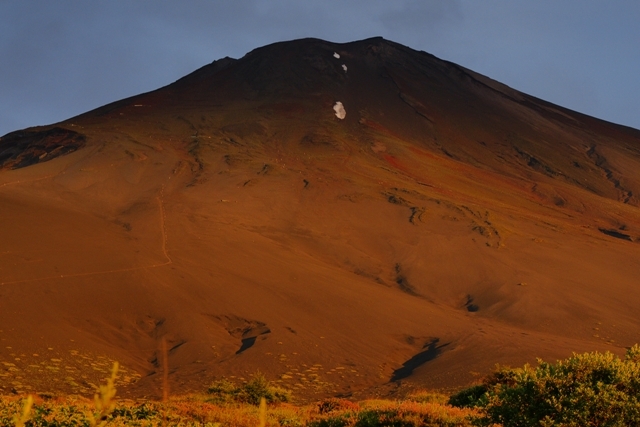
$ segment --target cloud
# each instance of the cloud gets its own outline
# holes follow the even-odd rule
[[[433,31],[434,27],[446,24],[457,23],[461,22],[462,18],[462,13],[460,1],[456,0],[445,1],[437,0],[430,0],[418,1],[405,0],[401,1],[386,2],[389,8],[380,14],[380,20],[384,27],[390,31],[397,32],[412,32]]]

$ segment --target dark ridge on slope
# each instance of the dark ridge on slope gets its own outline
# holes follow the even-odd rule
[[[73,152],[81,148],[86,144],[86,140],[85,136],[77,132],[59,127],[52,127],[54,128],[43,130],[36,130],[30,129],[12,132],[3,136],[0,140],[0,169],[17,169],[48,161],[60,156]]]

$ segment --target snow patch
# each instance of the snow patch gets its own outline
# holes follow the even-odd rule
[[[339,100],[334,106],[333,109],[335,112],[336,117],[340,119],[344,119],[346,116],[346,111],[343,105]]]
[[[344,64],[342,64],[342,67],[346,74],[347,70],[347,66]]]
[[[333,56],[335,57],[333,58],[339,59],[340,57],[340,55],[336,52],[334,52]]]

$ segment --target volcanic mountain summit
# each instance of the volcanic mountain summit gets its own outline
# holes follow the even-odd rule
[[[638,276],[640,271],[640,131],[598,120],[531,97],[462,67],[380,38],[342,44],[306,39],[264,46],[239,59],[220,59],[163,88],[116,102],[59,123],[12,132],[0,139],[0,392],[48,391],[90,394],[116,359],[123,366],[120,389],[125,396],[158,396],[162,377],[162,339],[167,341],[172,392],[200,391],[218,377],[240,382],[259,370],[300,397],[374,395],[411,387],[449,388],[467,385],[499,364],[514,364],[569,356],[573,352],[609,349],[619,353],[640,339]]]

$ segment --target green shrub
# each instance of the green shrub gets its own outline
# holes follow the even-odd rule
[[[150,420],[160,415],[159,414],[158,410],[149,404],[147,403],[143,403],[133,406],[120,406],[115,408],[112,412],[112,416],[115,418],[121,418],[129,420]]]
[[[526,365],[522,368],[502,368],[492,375],[481,385],[464,390],[450,398],[450,404],[461,407],[478,407],[483,415],[479,420],[479,425],[501,424],[505,427],[550,426],[594,426],[621,427],[640,426],[640,346],[636,345],[627,351],[626,357],[622,360],[611,353],[587,353],[579,355],[575,354],[569,359],[552,364],[539,360],[536,368]]]
[[[211,400],[217,403],[227,403],[237,401],[237,396],[239,389],[235,384],[225,379],[224,379],[213,382],[207,389],[207,394],[211,396]]]
[[[466,409],[461,409],[436,403],[423,403],[412,401],[368,400],[358,404],[345,401],[338,402],[332,401],[338,405],[324,404],[327,408],[306,425],[310,427],[446,427],[472,427],[472,420],[478,416],[477,411]]]
[[[225,379],[215,382],[207,389],[207,393],[212,396],[213,401],[219,403],[226,403],[233,402],[248,403],[254,405],[259,405],[261,398],[265,398],[267,403],[277,403],[290,401],[291,396],[289,391],[279,387],[273,386],[262,373],[256,373],[251,380],[244,384],[237,386],[231,382]]]
[[[450,397],[448,403],[453,406],[460,407],[473,408],[484,405],[482,400],[481,402],[481,398],[485,397],[487,390],[487,386],[483,384],[484,385],[475,385],[471,387],[465,389],[455,394]]]
[[[449,396],[445,394],[436,391],[420,390],[411,393],[405,397],[405,400],[422,403],[428,403],[447,404],[449,400]]]
[[[319,414],[326,414],[337,411],[350,411],[357,412],[360,408],[358,404],[345,399],[337,398],[326,398],[316,403],[317,409]]]

